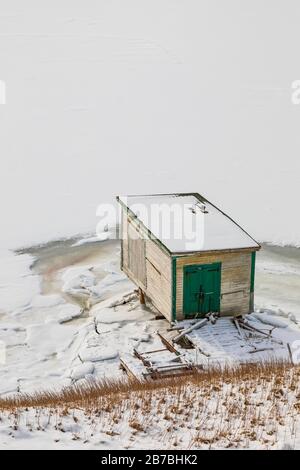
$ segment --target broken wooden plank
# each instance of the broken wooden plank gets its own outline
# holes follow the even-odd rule
[[[145,298],[144,291],[140,288],[139,287],[138,292],[139,300],[141,305],[145,305],[146,301],[145,303]]]
[[[153,350],[149,351],[145,351],[144,353],[144,351],[141,353],[139,353],[145,355],[148,354],[152,354],[165,351],[169,351],[168,350],[167,348],[163,348],[161,349]]]
[[[174,342],[172,343],[177,342],[187,334],[193,331],[193,330],[201,328],[207,324],[208,320],[207,318],[204,318],[193,325],[185,329],[177,336],[171,340]]]
[[[177,351],[177,350],[172,344],[163,334],[158,331],[157,330],[157,334],[160,338],[162,342],[170,352],[174,352],[175,354],[180,355],[179,351]]]
[[[251,354],[259,352],[268,351],[274,351],[274,348],[270,347],[271,348],[264,347],[266,348],[259,348],[261,349],[257,348],[255,349],[248,352]]]
[[[293,357],[291,348],[290,343],[287,343],[287,347],[290,359],[292,365],[294,365]]]
[[[173,369],[171,370],[180,369],[189,369],[191,368],[190,364],[187,363],[173,364],[168,363],[168,364],[163,365],[159,366],[159,365],[150,367],[152,370],[157,371],[163,369]]]
[[[128,377],[133,379],[136,380],[141,381],[141,377],[135,373],[131,367],[129,365],[124,358],[120,357],[120,367],[127,373]]]
[[[140,360],[141,360],[144,365],[147,366],[147,367],[152,365],[150,360],[149,360],[142,355],[144,354],[139,353],[134,347],[133,352],[134,350],[134,356],[136,357]]]
[[[240,326],[250,332],[254,333],[259,334],[267,338],[271,341],[282,346],[284,345],[283,341],[279,340],[278,340],[272,336],[272,335],[260,330],[245,322],[240,322]]]
[[[234,324],[238,331],[240,337],[243,338],[243,336],[238,320],[235,318],[232,319],[232,320]]]
[[[113,302],[109,305],[109,308],[112,308],[123,305],[137,299],[137,292],[135,291],[124,295],[122,298]]]
[[[179,331],[184,329],[184,327],[182,326],[172,326],[172,327],[167,329],[168,332],[173,331],[177,331],[177,330]]]
[[[283,342],[276,339],[270,334],[263,331],[255,327],[254,327],[244,320],[239,320],[239,322],[240,326],[250,331],[253,331],[262,335],[281,345],[283,345]]]
[[[155,372],[143,373],[143,377],[144,376],[146,380],[152,379],[153,380],[158,380],[172,378],[183,377],[195,374],[195,370],[191,369],[186,369],[188,370],[180,371],[175,371]]]

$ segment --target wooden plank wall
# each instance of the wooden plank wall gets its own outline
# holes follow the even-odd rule
[[[122,231],[121,229],[122,237],[122,268],[129,278],[145,291],[146,291],[147,280],[146,275],[146,240],[141,236],[139,228],[128,217],[125,211],[123,211],[122,224]]]
[[[151,300],[155,306],[167,319],[171,320],[172,310],[172,268],[171,259],[155,242],[144,235],[140,231],[139,226],[136,227],[136,222],[131,220],[123,210],[121,234],[122,232],[122,269],[137,286],[143,289],[146,294]]]
[[[128,267],[134,276],[141,284],[145,286],[147,285],[146,274],[146,250],[145,239],[140,235],[139,231],[132,226],[132,224],[128,224]]]
[[[122,268],[128,269],[128,245],[127,226],[126,222],[127,220],[127,216],[126,212],[122,209],[121,230],[121,247],[122,251],[121,268],[124,269]]]
[[[221,262],[221,305],[220,307],[222,315],[235,315],[249,313],[250,299],[251,261],[251,253],[247,252],[239,252],[206,254],[204,253],[189,256],[177,258],[176,265],[176,316],[178,320],[183,317],[183,267],[187,265],[198,264],[205,264],[217,262]]]
[[[149,239],[146,242],[146,262],[147,284],[147,288],[146,293],[156,307],[167,319],[171,321],[172,313],[172,271],[171,258],[155,243]]]

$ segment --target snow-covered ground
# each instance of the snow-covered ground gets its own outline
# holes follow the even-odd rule
[[[267,369],[248,368],[235,374],[232,370],[222,374],[210,372],[188,378],[178,379],[172,382],[151,383],[149,388],[131,384],[112,389],[110,394],[103,394],[100,387],[90,400],[82,398],[82,388],[79,400],[59,406],[48,402],[48,406],[34,408],[26,407],[1,412],[0,433],[1,449],[120,449],[124,450],[129,449],[216,449],[221,448],[238,449],[294,449],[300,447],[299,380],[300,369],[292,368],[283,368],[271,366]]]
[[[16,254],[9,252],[2,252],[0,280],[0,323],[1,365],[0,396],[6,396],[12,393],[31,392],[43,389],[60,389],[62,386],[105,378],[120,378],[125,373],[120,370],[120,357],[131,352],[133,348],[151,349],[155,342],[155,331],[166,329],[166,320],[156,318],[151,308],[142,309],[137,300],[133,299],[128,304],[112,307],[113,303],[134,289],[133,284],[119,271],[119,243],[111,240],[96,242],[92,237],[84,243],[79,239],[70,239],[31,248]],[[277,323],[278,330],[285,331],[281,337],[300,338],[300,257],[298,249],[264,246],[258,255],[256,285],[256,308],[264,312],[256,320]],[[31,438],[29,446],[36,446],[35,442]],[[16,445],[18,435],[15,435],[14,445]]]
[[[69,240],[31,250],[26,254],[15,255],[7,252],[2,262],[0,291],[1,295],[0,316],[0,340],[6,351],[6,358],[2,357],[0,393],[20,391],[31,391],[37,388],[41,388],[65,385],[71,383],[72,365],[77,355],[77,350],[90,328],[94,329],[92,317],[88,317],[86,303],[90,289],[96,302],[110,296],[112,289],[117,296],[119,291],[133,288],[119,271],[118,264],[117,247],[111,250],[97,243],[83,245],[73,248],[74,240]]]
[[[265,308],[269,308],[276,311],[281,314],[285,315],[292,312],[300,321],[300,249],[293,247],[283,247],[268,245],[264,245],[262,250],[257,254],[256,285],[256,303],[258,307]]]
[[[108,308],[111,303],[134,289],[134,285],[119,271],[119,244],[115,241],[80,243],[80,240],[69,239],[26,250],[18,255],[7,251],[1,260],[0,307],[0,340],[7,351],[1,369],[0,395],[15,392],[26,392],[49,387],[59,387],[70,384],[86,375],[90,377],[120,376],[119,356],[130,352],[138,343],[140,338],[151,343],[153,334],[157,330],[166,328],[166,320],[155,320],[151,311],[141,309],[137,301],[115,308]],[[256,308],[266,310],[275,319],[280,317],[292,329],[299,329],[293,320],[300,320],[300,257],[298,249],[283,248],[264,246],[258,255],[256,285]]]

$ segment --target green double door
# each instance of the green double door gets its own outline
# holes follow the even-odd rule
[[[185,317],[193,317],[197,315],[200,317],[210,312],[219,312],[220,310],[221,273],[221,263],[213,263],[213,264],[185,266],[184,269],[183,304],[183,308]]]

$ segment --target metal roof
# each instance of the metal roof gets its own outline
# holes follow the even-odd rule
[[[174,194],[137,195],[129,196],[120,196],[116,199],[145,227],[149,234],[159,241],[171,254],[208,251],[233,250],[251,248],[255,250],[260,248],[259,244],[244,230],[228,216],[198,193],[180,193]]]

